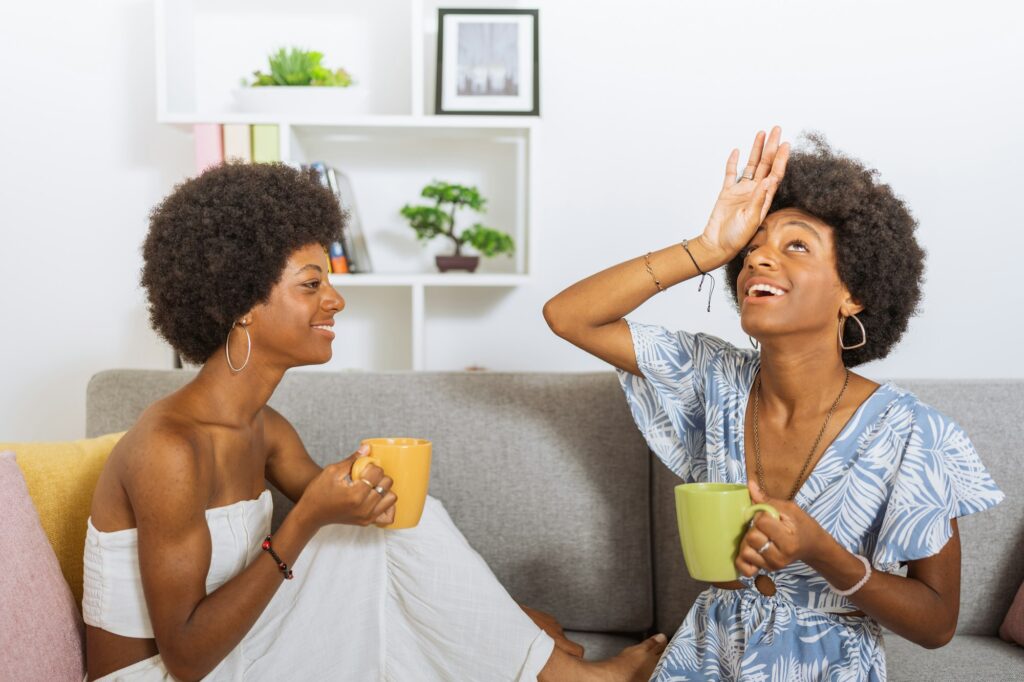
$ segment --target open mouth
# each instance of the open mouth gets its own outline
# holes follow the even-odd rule
[[[757,299],[766,298],[779,298],[786,294],[785,290],[766,284],[759,283],[750,286],[746,293],[747,298],[753,298]]]

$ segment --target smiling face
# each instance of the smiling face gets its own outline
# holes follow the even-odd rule
[[[737,279],[737,290],[740,302],[741,325],[745,332],[763,342],[777,335],[790,334],[829,334],[838,341],[836,334],[838,316],[859,312],[862,308],[853,301],[848,290],[839,278],[835,258],[832,228],[809,214],[794,208],[787,208],[769,214],[743,252],[743,266]]]
[[[289,367],[325,363],[331,359],[332,351],[334,316],[344,308],[346,302],[329,283],[327,257],[323,247],[318,244],[310,244],[294,251],[289,258],[280,279],[274,286],[267,301],[254,307],[252,311],[252,324],[249,328],[253,339],[254,356],[264,361]]]

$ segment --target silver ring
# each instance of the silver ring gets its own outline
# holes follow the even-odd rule
[[[754,176],[752,175],[748,176],[744,174],[745,175],[741,175],[739,180],[736,181],[739,182],[743,180],[753,180]]]
[[[771,540],[767,540],[762,547],[757,550],[757,554],[762,554],[769,548],[772,543],[772,541]]]
[[[374,489],[374,491],[378,493],[379,495],[383,496],[386,494],[386,490],[382,487],[378,485]]]

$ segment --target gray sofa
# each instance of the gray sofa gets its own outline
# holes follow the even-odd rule
[[[674,516],[672,488],[679,481],[652,457],[632,421],[613,373],[579,374],[347,373],[291,372],[281,384],[270,403],[294,423],[313,458],[324,464],[350,455],[362,437],[389,435],[428,437],[435,443],[431,490],[517,601],[555,614],[574,638],[586,646],[588,658],[606,656],[654,631],[673,633],[703,585],[690,580],[683,565]],[[958,421],[968,432],[1007,499],[995,509],[961,520],[963,555],[961,610],[956,638],[942,649],[926,650],[895,635],[886,636],[890,680],[1024,680],[1024,650],[994,636],[1024,575],[1024,499],[1018,492],[1024,482],[1018,443],[1024,442],[1024,381],[897,381]],[[180,386],[193,375],[187,371],[113,370],[95,375],[87,388],[87,431],[90,436],[127,429],[148,403]],[[275,492],[275,525],[291,504]]]

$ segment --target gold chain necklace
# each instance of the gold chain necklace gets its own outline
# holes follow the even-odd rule
[[[831,407],[797,478],[787,500],[793,500],[800,487],[803,478],[831,418],[842,398],[849,383],[850,373],[847,367],[843,387]],[[754,412],[753,431],[756,473],[760,487],[765,495],[769,495],[764,479],[764,474],[760,455],[759,436],[759,401],[761,389],[761,383],[760,372],[758,372],[755,388],[754,399]]]

